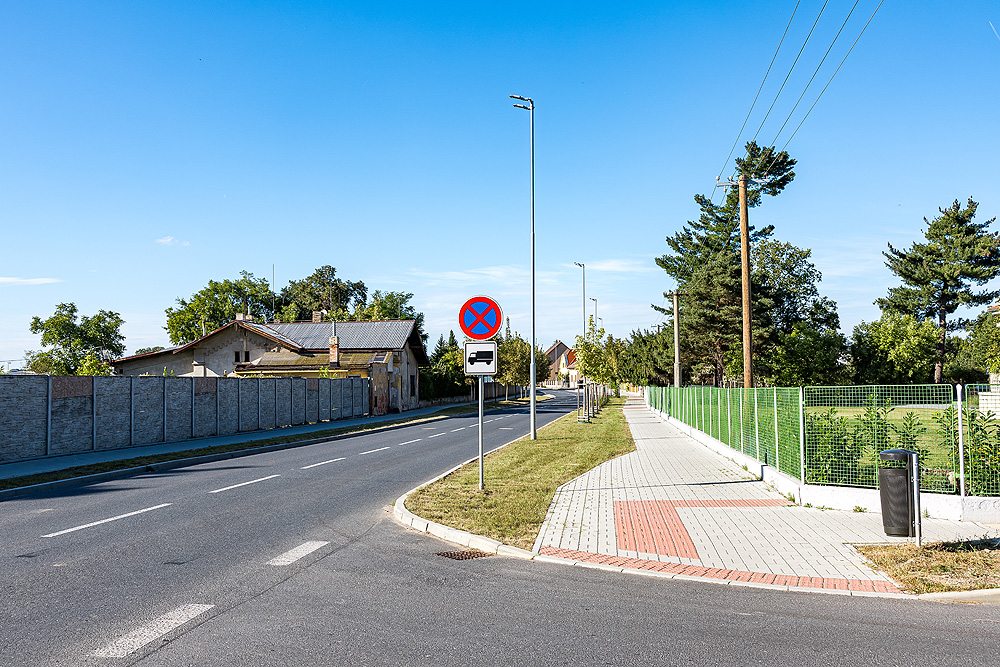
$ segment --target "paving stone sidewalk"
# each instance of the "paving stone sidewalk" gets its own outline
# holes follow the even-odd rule
[[[887,576],[869,568],[851,544],[905,542],[907,538],[889,538],[883,532],[881,515],[801,507],[790,502],[731,461],[724,459],[656,416],[636,397],[628,398],[624,411],[638,451],[605,463],[559,488],[534,546],[537,554],[699,577],[791,587],[819,588],[884,594],[900,592]],[[926,541],[980,537],[991,529],[981,524],[924,518],[922,526]]]

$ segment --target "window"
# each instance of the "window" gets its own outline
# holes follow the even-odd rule
[[[416,376],[412,374],[410,376],[410,397],[414,397],[416,394]]]
[[[240,363],[241,359],[241,356],[240,351],[235,351],[234,354],[234,363]]]
[[[245,351],[244,354],[244,362],[250,362],[251,360],[250,355],[250,351]]]

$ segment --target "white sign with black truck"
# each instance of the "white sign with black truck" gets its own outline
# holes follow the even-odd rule
[[[465,342],[465,375],[486,375],[491,376],[497,374],[497,343],[493,341]]]

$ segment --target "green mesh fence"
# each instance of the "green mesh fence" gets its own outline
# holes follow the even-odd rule
[[[912,449],[921,453],[921,490],[948,493],[960,492],[962,463],[959,456],[959,404],[955,388],[948,385],[924,385],[916,386],[879,386],[734,389],[699,386],[683,388],[650,387],[645,390],[650,406],[709,435],[728,446],[807,483],[877,488],[878,452],[892,448]],[[964,388],[961,413],[961,430],[965,456],[965,492],[970,495],[1000,495],[1000,386],[972,385]]]
[[[968,385],[965,390],[962,414],[963,420],[962,428],[964,441],[966,493],[970,495],[1000,495],[1000,385]],[[955,457],[957,466],[958,457],[957,451]]]
[[[912,386],[809,387],[803,388],[803,409],[805,424],[806,479],[807,483],[870,487],[877,487],[878,453],[886,449],[901,448],[919,451],[922,471],[921,490],[957,493],[957,414],[953,387],[949,385],[918,385]]]

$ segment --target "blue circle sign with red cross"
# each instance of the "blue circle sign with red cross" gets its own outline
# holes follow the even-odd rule
[[[461,330],[470,338],[476,340],[486,340],[491,338],[499,332],[502,324],[502,314],[500,306],[492,298],[485,296],[477,296],[468,300],[460,309],[459,320]]]

